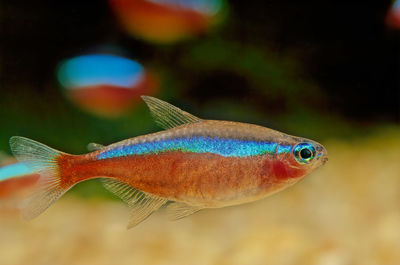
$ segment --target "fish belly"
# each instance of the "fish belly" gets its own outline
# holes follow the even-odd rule
[[[174,152],[163,152],[165,153],[129,156],[99,160],[91,163],[89,167],[94,171],[91,175],[104,176],[115,178],[143,191],[172,200],[186,202],[192,205],[198,205],[210,207],[218,207],[243,203],[261,197],[277,188],[279,184],[270,173],[270,163],[263,156],[243,157],[226,157],[210,153]]]

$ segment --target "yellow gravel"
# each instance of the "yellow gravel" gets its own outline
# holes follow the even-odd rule
[[[400,265],[400,130],[393,133],[385,134],[356,141],[331,141],[324,143],[329,153],[329,160],[327,164],[296,185],[278,194],[255,203],[215,210],[204,210],[190,217],[174,222],[168,222],[165,211],[160,211],[138,226],[130,230],[125,230],[129,212],[122,202],[98,200],[83,200],[70,195],[65,196],[41,216],[31,222],[25,222],[9,211],[0,212],[0,265],[24,264],[35,265],[81,264],[112,265],[135,264],[170,264],[199,265],[213,264],[230,265],[290,265],[312,264],[319,265],[351,265],[355,264],[370,265]]]

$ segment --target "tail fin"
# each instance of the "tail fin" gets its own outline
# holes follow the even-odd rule
[[[22,207],[21,212],[23,218],[29,220],[35,218],[48,208],[53,203],[65,193],[70,187],[61,187],[61,180],[59,172],[59,166],[56,159],[65,154],[40,143],[24,137],[12,136],[9,141],[12,153],[18,160],[25,163],[34,170],[38,172],[40,176],[32,195],[27,200]]]

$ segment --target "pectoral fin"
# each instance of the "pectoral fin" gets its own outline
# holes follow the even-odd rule
[[[106,189],[107,189],[121,198],[132,209],[130,217],[127,228],[129,229],[135,226],[144,220],[166,203],[167,199],[150,194],[139,190],[124,183],[117,180],[111,179],[104,179],[103,183]]]
[[[172,220],[172,221],[181,219],[195,213],[196,212],[204,208],[201,207],[188,205],[188,204],[181,202],[176,202],[169,204],[167,208],[169,219]]]

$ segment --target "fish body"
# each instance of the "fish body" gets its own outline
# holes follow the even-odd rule
[[[202,120],[167,103],[151,97],[144,98],[157,122],[166,130],[125,140],[84,155],[71,155],[48,148],[39,156],[52,158],[36,165],[43,176],[56,175],[55,179],[43,177],[42,188],[38,196],[34,197],[27,209],[28,218],[35,217],[72,186],[87,179],[98,178],[106,179],[105,186],[135,208],[130,226],[134,226],[168,201],[173,202],[171,209],[175,218],[180,218],[204,208],[217,208],[249,202],[265,197],[295,183],[326,162],[327,156],[325,148],[317,142],[303,138],[288,135],[277,131],[256,125],[225,121]],[[27,149],[37,150],[37,146],[42,148],[41,144],[19,137],[11,141],[11,146],[17,158],[34,163],[37,157],[32,157]]]

